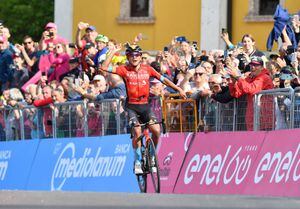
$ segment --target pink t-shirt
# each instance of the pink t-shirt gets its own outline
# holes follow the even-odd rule
[[[67,53],[63,53],[56,56],[52,53],[50,53],[49,56],[50,63],[53,65],[55,65],[55,68],[53,72],[48,79],[50,81],[55,80],[59,81],[60,80],[60,76],[68,72],[70,69],[69,63],[70,57]]]

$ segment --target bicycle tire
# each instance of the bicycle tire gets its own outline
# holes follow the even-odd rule
[[[147,174],[138,174],[136,175],[138,183],[140,190],[141,193],[146,193],[147,189]]]
[[[147,159],[149,163],[149,171],[151,175],[151,179],[153,184],[154,189],[156,193],[160,193],[160,172],[159,168],[158,159],[156,152],[155,146],[153,140],[150,138],[148,142],[147,148],[148,152],[148,159]],[[152,163],[152,158],[154,158],[154,166]],[[151,153],[150,149],[153,149],[153,152]]]

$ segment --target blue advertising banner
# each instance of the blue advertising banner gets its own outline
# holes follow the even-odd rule
[[[133,173],[133,152],[129,135],[116,135],[113,136],[81,138],[59,139],[49,139],[41,140],[38,151],[29,180],[27,190],[47,190],[53,191],[57,190],[68,191],[98,191],[121,192],[139,192],[135,176]]]
[[[26,185],[34,159],[37,149],[39,142],[38,140],[28,140],[24,141],[16,141],[0,142],[0,190],[13,190],[18,189],[22,190],[26,189]]]

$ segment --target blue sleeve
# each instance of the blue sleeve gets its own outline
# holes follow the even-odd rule
[[[272,51],[273,44],[274,38],[274,28],[269,35],[269,37],[268,37],[266,46],[268,51]]]

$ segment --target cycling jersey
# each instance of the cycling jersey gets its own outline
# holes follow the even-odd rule
[[[162,80],[161,75],[151,67],[147,65],[141,65],[139,69],[139,70],[136,71],[133,67],[127,66],[120,66],[116,68],[116,73],[122,77],[125,81],[126,85],[128,101],[129,104],[146,104],[148,103],[150,87],[149,81],[150,77],[154,77],[159,80]]]

